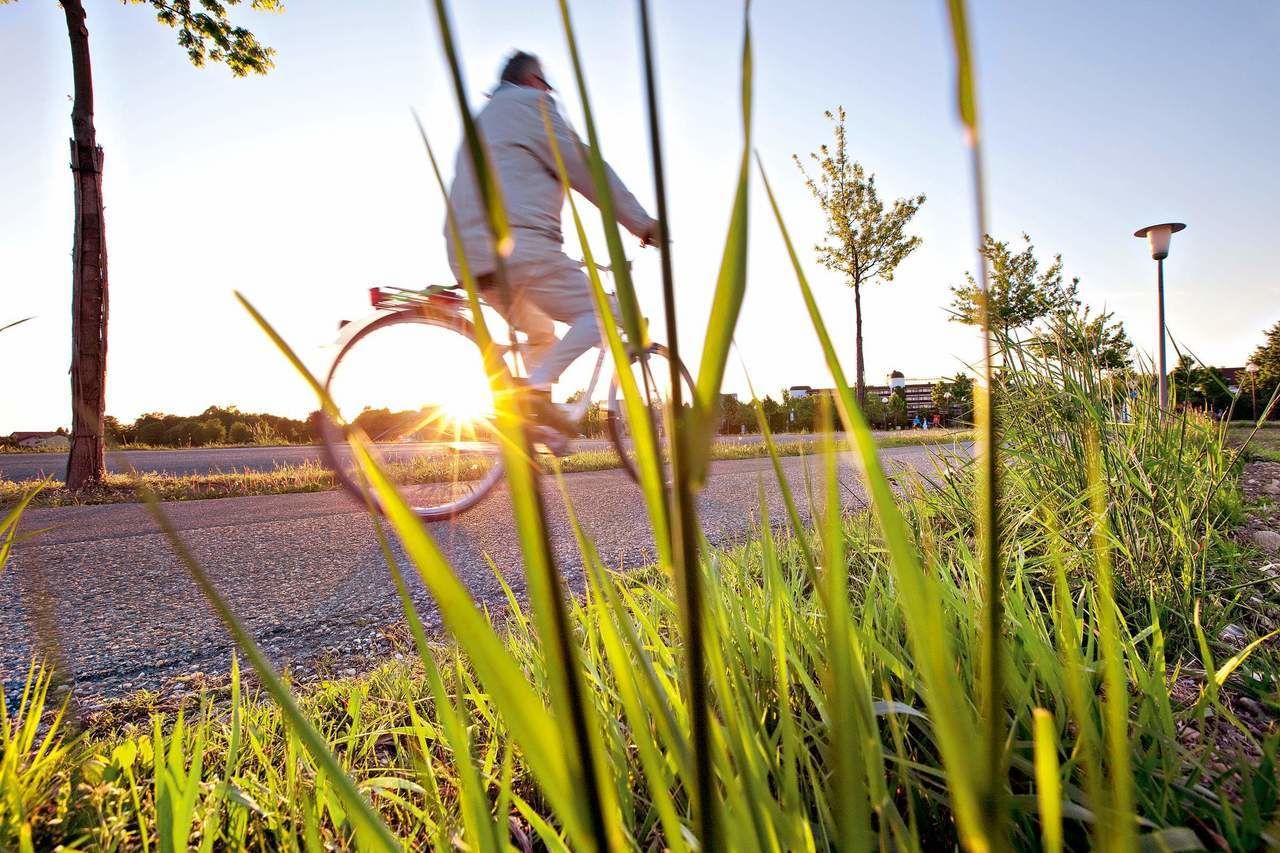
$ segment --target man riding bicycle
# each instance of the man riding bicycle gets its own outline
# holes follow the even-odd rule
[[[569,365],[587,350],[602,343],[588,278],[579,264],[564,253],[561,226],[564,193],[544,121],[544,106],[572,188],[594,203],[598,196],[585,159],[585,146],[557,110],[537,56],[518,50],[507,59],[497,88],[474,119],[494,169],[514,241],[512,252],[505,260],[506,293],[499,293],[494,254],[486,210],[479,192],[469,151],[459,147],[449,199],[468,264],[484,296],[514,328],[525,333],[529,414],[540,423],[573,435],[578,427],[551,402],[550,389]],[[617,221],[648,246],[658,243],[658,226],[614,172],[606,165]],[[445,231],[451,268],[458,279],[462,278],[456,250],[447,225]],[[563,338],[555,337],[553,320],[570,326]]]

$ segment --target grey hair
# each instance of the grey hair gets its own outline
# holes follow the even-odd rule
[[[540,60],[536,55],[520,50],[516,50],[508,57],[500,74],[500,82],[509,83],[515,83],[532,71],[540,69]]]

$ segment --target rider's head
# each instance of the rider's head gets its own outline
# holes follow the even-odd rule
[[[545,79],[539,58],[533,54],[517,50],[508,57],[500,76],[500,82],[533,88],[548,92],[553,91],[552,87]]]

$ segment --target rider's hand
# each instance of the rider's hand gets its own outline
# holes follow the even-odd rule
[[[660,225],[657,219],[651,221],[645,232],[639,235],[640,242],[642,247],[658,246],[660,235]]]

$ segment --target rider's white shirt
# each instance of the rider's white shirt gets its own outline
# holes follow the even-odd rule
[[[536,253],[559,254],[562,242],[561,223],[564,195],[544,122],[544,106],[572,188],[595,204],[598,196],[585,159],[585,146],[558,111],[550,95],[534,88],[503,84],[495,91],[475,120],[497,174],[503,201],[516,243],[516,254],[530,261]],[[470,152],[464,142],[456,156],[454,181],[450,191],[450,203],[459,227],[469,266],[475,276],[495,270],[486,212],[476,184]],[[638,237],[649,229],[652,219],[611,168],[607,167],[617,221]],[[460,274],[454,245],[446,223],[445,233],[450,263],[456,277]]]

